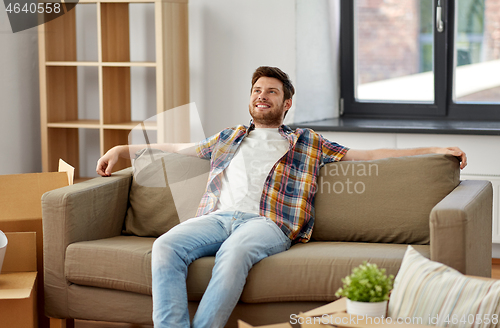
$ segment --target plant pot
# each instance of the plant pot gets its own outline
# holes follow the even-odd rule
[[[349,299],[347,299],[347,314],[362,315],[372,317],[379,317],[386,316],[387,301],[377,302],[362,302],[352,301]]]

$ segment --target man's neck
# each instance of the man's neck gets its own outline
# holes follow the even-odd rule
[[[270,125],[254,123],[256,129],[263,128],[274,128],[278,129],[282,124],[276,125],[272,124]]]

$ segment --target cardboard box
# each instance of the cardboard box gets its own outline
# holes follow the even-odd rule
[[[71,173],[61,172],[53,172],[49,173],[41,173],[6,175],[0,175],[0,229],[4,232],[36,232],[37,265],[37,269],[32,271],[38,271],[38,302],[39,324],[40,328],[48,328],[50,324],[48,319],[44,315],[43,272],[43,244],[42,221],[41,196],[48,191],[69,185]]]
[[[263,326],[255,327],[256,328],[292,328],[292,326],[288,323],[284,323],[280,324],[276,324]],[[254,328],[254,326],[248,324],[240,320],[238,320],[238,328]]]
[[[9,242],[7,248],[5,256],[4,263],[0,277],[0,322],[2,327],[31,328],[38,327],[37,304],[36,298],[37,292],[37,274],[36,270],[37,266],[36,255],[36,232],[18,232],[16,233],[6,233]]]
[[[345,297],[338,300],[307,312],[298,314],[297,317],[291,316],[292,321],[295,325],[295,321],[301,324],[301,327],[319,327],[323,328],[330,327],[334,326],[327,324],[329,318],[333,315],[339,313],[346,312],[347,307]]]
[[[325,328],[329,327],[344,328],[393,328],[397,327],[406,328],[431,328],[432,326],[421,325],[413,324],[399,323],[391,318],[372,318],[364,316],[351,315],[346,313],[347,306],[345,297],[323,306],[304,313],[300,313],[297,317],[297,321],[301,324],[301,327],[314,328]]]

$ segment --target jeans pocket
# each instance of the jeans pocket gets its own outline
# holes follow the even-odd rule
[[[286,246],[286,249],[290,248],[291,244],[291,241],[289,237],[285,235],[285,233],[279,228],[275,222],[268,218],[264,218],[266,219],[266,223],[275,231],[277,235],[280,239]]]

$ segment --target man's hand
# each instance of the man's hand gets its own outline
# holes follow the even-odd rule
[[[461,169],[465,168],[467,164],[467,158],[465,152],[463,152],[460,148],[456,147],[448,147],[444,148],[438,148],[435,153],[445,154],[449,154],[458,157],[461,163],[460,166]]]
[[[117,146],[112,148],[98,160],[96,170],[97,173],[102,176],[110,176],[113,167],[119,159],[121,150],[122,150],[121,146]]]

